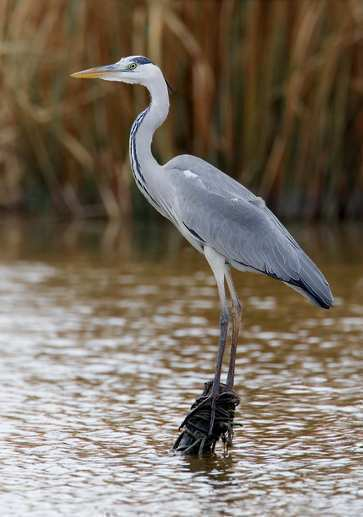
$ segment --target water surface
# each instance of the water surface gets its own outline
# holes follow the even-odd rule
[[[142,515],[174,516],[217,515],[254,516],[363,515],[363,416],[362,393],[363,355],[363,243],[360,227],[292,229],[327,275],[337,298],[337,306],[331,311],[318,310],[293,291],[275,281],[254,275],[237,273],[235,279],[244,306],[243,331],[238,352],[236,386],[241,398],[234,447],[227,457],[219,447],[214,458],[190,459],[168,453],[177,435],[177,428],[205,381],[211,378],[217,347],[218,303],[213,279],[203,259],[168,226],[109,226],[94,223],[67,225],[7,221],[0,226],[0,375],[1,381],[0,404],[0,515],[5,516],[109,516]]]

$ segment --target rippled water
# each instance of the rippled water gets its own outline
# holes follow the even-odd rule
[[[241,398],[234,447],[227,458],[219,447],[216,457],[195,459],[172,455],[168,452],[177,435],[177,428],[192,401],[200,393],[204,381],[211,378],[216,355],[218,306],[213,279],[202,257],[192,250],[168,226],[125,228],[92,224],[67,226],[10,222],[1,224],[0,280],[0,418],[0,516],[103,516],[148,515],[170,516],[219,515],[270,516],[363,515],[363,424],[362,385],[363,363],[363,245],[360,227],[294,229],[295,233],[317,261],[331,282],[338,304],[332,311],[317,310],[292,290],[270,279],[239,273],[235,276],[244,307],[244,328],[239,347],[236,383]]]

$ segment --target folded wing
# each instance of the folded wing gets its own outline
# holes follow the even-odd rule
[[[238,269],[256,271],[280,280],[300,291],[321,307],[328,308],[333,304],[333,297],[328,283],[323,275],[282,224],[266,206],[264,201],[234,180],[203,160],[192,156],[184,155],[172,159],[165,167],[169,176],[174,198],[173,203],[178,224],[182,225],[204,244],[210,246],[225,257],[230,264]]]

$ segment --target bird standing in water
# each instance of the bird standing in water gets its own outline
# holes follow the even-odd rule
[[[220,302],[220,333],[215,372],[210,396],[212,409],[209,430],[210,435],[213,430],[216,400],[219,394],[222,364],[230,316],[225,287],[226,282],[232,301],[232,338],[227,383],[228,388],[232,389],[234,383],[235,363],[241,315],[241,305],[231,277],[231,267],[241,271],[257,272],[282,281],[310,299],[315,304],[326,309],[332,307],[333,299],[329,285],[323,275],[286,229],[268,208],[262,198],[256,196],[242,185],[206,161],[191,155],[179,155],[161,166],[154,158],[151,148],[153,134],[166,118],[169,111],[168,85],[159,67],[143,56],[129,56],[113,64],[89,69],[72,74],[72,77],[81,79],[98,78],[103,80],[143,85],[150,93],[151,103],[136,119],[131,128],[129,146],[132,171],[138,188],[154,208],[173,223],[194,248],[204,255],[212,270],[216,281]]]

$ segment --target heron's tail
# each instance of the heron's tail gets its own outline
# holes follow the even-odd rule
[[[325,309],[329,309],[334,303],[334,299],[329,285],[323,274],[321,272],[308,256],[301,250],[299,256],[299,260],[301,268],[299,273],[299,277],[297,280],[293,279],[287,282],[292,287],[298,290],[302,294],[306,296],[315,304]]]

